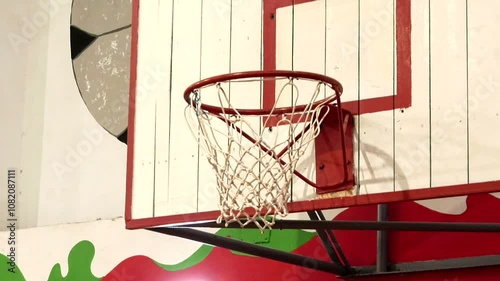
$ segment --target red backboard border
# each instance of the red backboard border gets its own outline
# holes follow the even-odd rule
[[[132,208],[134,164],[135,116],[135,107],[138,49],[138,33],[140,0],[132,0],[132,29],[129,108],[126,188],[125,209],[125,220],[127,229],[139,229],[170,224],[201,221],[212,221],[219,216],[219,211],[214,211],[136,219],[132,219]],[[289,203],[289,212],[300,212],[312,210],[320,210],[396,202],[421,200],[469,195],[474,194],[500,192],[500,181],[489,181],[485,182],[425,188],[350,197],[327,199],[322,199],[300,202]],[[343,107],[348,109],[354,114],[360,114],[394,109],[394,105],[398,108],[408,108],[411,104],[411,0],[397,0],[396,4],[397,16],[396,24],[397,34],[397,65],[398,69],[397,80],[397,95],[371,99],[358,102],[343,103]],[[308,2],[312,0],[289,0],[285,1],[267,0],[264,3],[266,14],[294,2],[296,4]],[[273,65],[269,58],[273,54],[268,52],[265,56],[265,69]],[[274,97],[268,98],[274,102]],[[266,32],[268,37],[270,32]]]
[[[343,102],[342,107],[355,115],[385,111],[403,108],[407,108],[411,106],[412,85],[411,56],[411,0],[400,0],[395,1],[396,9],[396,42],[397,74],[397,84],[396,94],[387,96],[356,101]],[[277,9],[289,6],[312,2],[317,0],[265,0],[263,7],[264,18],[263,21],[263,53],[264,58],[263,65],[263,70],[276,70],[276,38],[277,32],[276,23]],[[274,83],[265,83],[263,93],[263,108],[268,109],[274,107],[275,97],[275,87]],[[268,122],[269,126],[274,126],[275,122]]]

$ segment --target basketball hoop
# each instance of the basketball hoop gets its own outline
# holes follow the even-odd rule
[[[340,120],[342,116],[340,96],[342,92],[342,85],[333,78],[315,73],[278,70],[274,71],[254,71],[226,74],[205,79],[191,85],[184,91],[184,98],[188,104],[186,108],[186,119],[194,136],[198,141],[215,172],[219,197],[219,208],[221,213],[217,220],[218,224],[224,221],[226,225],[237,221],[242,227],[250,223],[255,223],[261,230],[272,227],[277,216],[284,217],[288,214],[287,204],[291,196],[289,187],[294,174],[317,189],[317,185],[296,170],[297,163],[320,132],[321,124],[333,105],[337,107]],[[274,88],[276,95],[273,107],[253,109],[235,105],[239,92],[235,90],[230,98],[231,88],[247,89],[251,87],[261,92],[262,86],[266,89],[266,83]],[[300,95],[299,88],[305,88],[313,91],[304,99]],[[285,106],[279,106],[281,99],[286,99]],[[270,131],[271,125],[277,128],[274,134]],[[246,88],[242,88],[234,83],[243,83]],[[340,138],[344,143],[343,133]],[[279,138],[280,133],[284,138]]]

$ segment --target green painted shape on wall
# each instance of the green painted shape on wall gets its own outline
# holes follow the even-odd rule
[[[0,280],[13,281],[26,281],[20,269],[14,263],[14,265],[10,263],[10,258],[2,254],[0,254]]]
[[[222,229],[216,234],[223,236],[229,236],[242,241],[252,243],[277,250],[288,252],[292,252],[309,241],[316,236],[316,232],[308,232],[301,230],[272,230],[262,234],[259,229]],[[250,255],[234,251],[230,251],[234,254],[250,256]]]
[[[68,256],[68,272],[67,276],[63,277],[60,264],[56,264],[52,269],[49,276],[48,281],[97,281],[102,279],[93,275],[91,271],[91,264],[95,254],[95,248],[93,244],[89,241],[84,240],[76,244],[71,250]]]
[[[274,230],[266,232],[263,234],[257,229],[221,229],[216,234],[220,236],[230,237],[244,242],[253,243],[266,247],[287,252],[292,252],[309,241],[316,236],[316,232],[308,232],[301,230]],[[213,249],[212,246],[203,245],[192,255],[185,260],[177,264],[171,265],[166,265],[155,261],[156,264],[167,271],[176,271],[186,269],[200,263],[210,254]],[[241,252],[231,251],[234,254],[238,255],[253,256]]]
[[[213,249],[213,247],[211,246],[203,245],[192,255],[185,260],[177,264],[171,265],[167,265],[159,263],[155,261],[157,265],[165,270],[170,271],[177,271],[186,269],[196,265],[200,263],[204,260],[206,259]]]

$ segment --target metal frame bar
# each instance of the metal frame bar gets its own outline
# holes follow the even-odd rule
[[[457,269],[488,267],[495,266],[500,266],[500,255],[490,255],[440,260],[434,260],[394,264],[383,263],[384,259],[378,262],[376,266],[353,267],[347,267],[336,263],[319,260],[304,256],[265,247],[197,230],[181,227],[160,227],[147,229],[152,231],[191,240],[248,254],[291,264],[307,268],[326,272],[346,277],[351,277],[381,275],[422,272]],[[385,270],[378,270],[383,265]],[[384,216],[383,212],[380,216]]]
[[[270,259],[308,268],[340,275],[346,275],[347,273],[346,269],[340,265],[304,256],[277,250],[224,237],[194,229],[167,227],[160,227],[148,229],[149,230],[169,235],[196,241],[207,244],[245,253],[248,254]]]
[[[325,229],[317,229],[316,231],[322,243],[326,250],[328,255],[332,261],[334,263],[339,265],[340,266],[344,266],[341,262],[339,257],[335,248],[332,244],[327,234]],[[311,220],[319,220],[319,218],[316,212],[312,211],[308,213],[308,217],[309,216]]]
[[[354,272],[349,263],[339,244],[331,230],[323,229],[317,229],[316,231],[332,262],[338,265],[343,267],[347,273],[352,273]],[[326,219],[321,211],[309,211],[308,214],[311,220],[317,220],[325,221]]]
[[[356,267],[355,270],[356,273],[352,275],[347,275],[350,277],[365,276],[382,275],[406,273],[411,273],[435,271],[458,269],[477,268],[485,267],[500,266],[500,255],[484,255],[486,256],[469,257],[449,259],[439,260],[422,261],[396,264],[389,264],[386,272],[376,272],[376,267],[372,266],[362,267]]]
[[[339,257],[345,266],[347,267],[348,271],[351,271],[352,269],[348,260],[341,248],[340,244],[334,235],[332,230],[330,229],[329,228],[326,232],[334,246],[337,251],[337,253]],[[322,221],[326,221],[326,219],[323,213],[321,213],[323,212],[318,210],[317,213],[319,217]]]
[[[456,269],[496,266],[500,266],[500,255],[495,255],[439,260],[424,261],[396,264],[390,264],[387,259],[388,251],[387,231],[409,231],[468,232],[472,233],[483,232],[500,232],[500,223],[461,223],[388,221],[388,205],[378,205],[378,212],[377,221],[327,221],[321,211],[307,212],[312,220],[288,220],[276,221],[274,229],[315,229],[333,262],[323,261],[300,255],[273,249],[216,235],[188,228],[193,227],[223,227],[215,222],[196,223],[167,227],[150,228],[149,230],[165,234],[179,237],[248,254],[334,274],[348,277],[375,275],[394,274]],[[376,266],[358,267],[351,267],[331,229],[344,230],[377,230],[377,262]],[[241,228],[240,224],[234,223],[227,226],[229,228]],[[256,228],[255,225],[250,224],[245,228]]]
[[[388,261],[388,243],[387,239],[388,239],[386,230],[377,230],[377,243],[376,272],[383,272],[387,271]],[[384,222],[388,221],[388,204],[379,204],[377,207],[377,222]]]
[[[393,221],[320,221],[298,220],[279,220],[273,226],[274,229],[307,229],[311,230],[315,229],[349,230],[373,230],[377,231],[381,230],[390,231],[411,231],[434,232],[500,232],[500,223],[462,223],[440,222],[415,222]],[[197,227],[220,228],[225,226],[212,221],[213,222],[204,222],[179,225],[175,227]],[[241,225],[237,223],[230,223],[226,228],[241,228]],[[249,224],[244,228],[258,228],[255,225]]]

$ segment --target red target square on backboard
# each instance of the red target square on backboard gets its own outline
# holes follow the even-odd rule
[[[368,7],[368,15],[363,15],[366,6],[372,5],[368,2],[339,1],[291,0],[281,1],[263,1],[263,70],[290,69],[322,73],[339,80],[344,86],[343,107],[356,115],[411,107],[412,72],[411,65],[411,0],[400,0],[386,3],[378,1],[378,7]],[[273,82],[264,83],[263,100],[263,108],[272,108],[276,101],[276,89]]]

